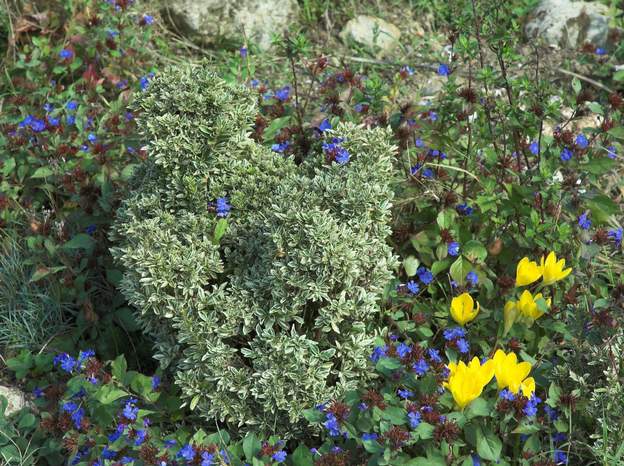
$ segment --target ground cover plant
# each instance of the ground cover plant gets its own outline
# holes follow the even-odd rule
[[[168,32],[158,4],[121,0],[57,1],[42,5],[8,1],[0,17],[0,35],[7,36],[0,118],[0,216],[3,238],[0,264],[1,384],[0,455],[2,464],[143,465],[498,465],[624,464],[622,226],[623,80],[624,42],[584,43],[568,51],[525,40],[521,31],[537,2],[452,1],[300,2],[299,18],[265,50],[244,34],[206,50]],[[396,49],[381,53],[379,46],[340,41],[335,27],[360,14],[381,16],[405,29]],[[622,27],[622,4],[609,2],[613,35]],[[413,34],[414,10],[430,20]],[[25,404],[10,396],[17,389]]]

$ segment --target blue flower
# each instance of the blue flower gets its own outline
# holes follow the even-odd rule
[[[457,347],[460,352],[460,353],[465,354],[469,352],[470,347],[468,342],[463,338],[459,338],[456,342]]]
[[[551,406],[545,405],[544,410],[550,420],[551,421],[555,421],[558,419],[559,415],[558,410],[550,407]]]
[[[416,375],[422,376],[428,371],[429,367],[428,363],[424,359],[420,358],[412,367],[412,369],[418,374]]]
[[[130,457],[126,456],[124,456],[120,461],[121,464],[128,464],[135,461],[135,458]]]
[[[78,105],[78,103],[77,102],[72,100],[73,101],[69,101],[66,105],[66,109],[71,111],[75,111],[77,109]]]
[[[68,49],[62,49],[59,53],[59,57],[65,60],[67,60],[71,59],[74,55],[73,51]]]
[[[156,375],[152,377],[151,385],[152,389],[153,390],[157,390],[159,387],[161,382],[161,378],[158,376]]]
[[[607,147],[607,156],[612,159],[616,159],[617,157],[617,150],[615,146],[611,146]]]
[[[448,65],[444,64],[440,64],[438,67],[437,73],[441,76],[449,76],[450,72]]]
[[[623,236],[623,228],[619,227],[619,228],[609,230],[608,233],[608,237],[613,240],[618,247],[621,245]]]
[[[239,50],[240,57],[242,58],[246,58],[248,54],[248,48],[245,46],[241,46]]]
[[[539,144],[537,141],[533,141],[530,145],[529,148],[530,152],[534,155],[538,155],[539,151]]]
[[[562,443],[566,441],[567,440],[567,436],[565,433],[561,432],[557,432],[552,435],[552,439],[554,443]]]
[[[589,142],[585,135],[581,133],[576,137],[575,142],[576,146],[580,148],[580,149],[584,149],[588,147],[589,143]]]
[[[434,171],[430,168],[425,168],[423,171],[423,177],[430,179],[435,177],[435,175]]]
[[[54,358],[53,362],[54,366],[60,365],[61,369],[68,373],[71,373],[75,367],[77,363],[77,361],[66,353],[61,353]]]
[[[387,353],[386,353],[388,349],[386,345],[382,345],[384,346],[376,346],[373,351],[373,352],[370,357],[371,361],[375,363],[379,361],[380,358],[385,357],[386,357]]]
[[[178,442],[174,439],[167,439],[169,440],[165,440],[164,443],[165,448],[170,448],[174,447],[177,443]]]
[[[526,416],[529,417],[535,416],[537,413],[537,406],[541,401],[540,397],[539,399],[534,393],[529,399],[524,408],[523,411]]]
[[[113,433],[108,435],[108,441],[112,443],[119,439],[120,437],[123,433],[127,425],[123,424],[119,424],[116,429]]]
[[[147,431],[142,429],[140,429],[135,431],[136,436],[135,439],[134,446],[139,446],[143,444],[146,439],[147,435]]]
[[[44,397],[44,392],[41,388],[37,387],[36,386],[33,390],[33,396],[36,398],[40,398]]]
[[[401,343],[396,347],[396,351],[400,358],[405,358],[410,353],[412,349],[411,346],[407,345],[403,343]]]
[[[459,255],[460,249],[460,245],[458,242],[452,241],[454,242],[449,243],[447,247],[447,250],[449,255],[454,257]]]
[[[349,151],[340,145],[341,139],[334,138],[331,143],[323,143],[322,147],[324,152],[329,160],[335,160],[338,164],[343,165],[349,161],[350,157]]]
[[[425,145],[422,139],[418,138],[416,138],[415,141],[415,145],[417,148],[421,148]]]
[[[432,121],[437,121],[438,117],[437,113],[433,111],[429,111],[429,119]]]
[[[85,231],[88,235],[92,235],[96,232],[97,228],[96,225],[92,224],[86,227]]]
[[[132,421],[136,420],[139,409],[139,408],[134,405],[137,401],[136,399],[130,398],[126,403],[123,409],[123,416],[127,419]]]
[[[473,287],[477,285],[479,280],[478,277],[477,273],[474,271],[470,271],[466,276],[466,281]]]
[[[214,456],[214,455],[208,452],[204,451],[201,455],[201,460],[202,458],[201,465],[199,466],[210,466],[214,464],[213,462]]]
[[[566,454],[566,453],[561,450],[555,450],[554,455],[554,460],[557,465],[567,465],[568,463],[568,458]]]
[[[429,269],[424,266],[419,266],[417,270],[417,275],[419,279],[424,285],[428,285],[433,282],[434,278],[433,274],[432,273]]]
[[[31,129],[35,132],[41,132],[45,130],[46,126],[44,121],[40,119],[34,118],[31,119],[30,125]]]
[[[227,197],[219,197],[216,201],[216,209],[217,217],[228,217],[226,216],[230,213],[231,207],[231,206],[228,202],[228,201]]]
[[[88,141],[92,143],[95,143],[97,139],[97,136],[93,133],[89,133],[87,137]]]
[[[378,434],[376,433],[363,433],[361,437],[362,441],[370,441],[378,439]]]
[[[193,460],[195,456],[195,451],[193,447],[189,444],[187,444],[179,451],[177,456],[189,461]]]
[[[149,83],[150,79],[154,77],[156,75],[152,72],[148,73],[150,74],[141,77],[139,82],[140,90],[145,91],[149,85]]]
[[[420,290],[419,286],[415,281],[411,280],[406,284],[407,288],[411,294],[416,295]]]
[[[154,17],[150,15],[144,13],[141,19],[144,25],[152,25],[154,22]]]
[[[271,147],[272,151],[279,153],[284,153],[290,146],[290,142],[288,141],[283,141],[285,142],[273,144]]]
[[[332,126],[328,119],[323,119],[321,123],[319,124],[318,129],[321,133],[322,132],[332,129]]]
[[[284,102],[288,100],[290,95],[290,86],[287,85],[275,91],[274,97],[281,102]]]
[[[421,423],[421,413],[419,412],[409,412],[407,416],[410,424],[410,428],[414,429],[415,428]]]
[[[471,456],[473,466],[481,466],[481,459],[479,455],[475,453],[474,452]]]
[[[454,340],[458,338],[463,338],[466,334],[465,330],[461,327],[452,327],[444,330],[443,335],[446,341],[449,341]]]
[[[598,47],[597,47],[595,51],[595,54],[601,56],[606,55],[607,53],[607,52],[604,48]]]
[[[49,122],[50,126],[56,127],[59,126],[60,122],[60,118],[50,117],[48,119],[48,124]]]
[[[48,113],[52,111],[54,107],[53,106],[51,103],[45,103],[43,107],[44,111],[48,112]]]
[[[590,219],[588,218],[588,214],[589,213],[585,212],[579,216],[578,219],[578,224],[581,229],[588,230],[590,229],[592,224]]]
[[[433,348],[429,348],[427,352],[429,357],[431,361],[438,364],[442,362],[439,351],[437,349]]]
[[[368,405],[366,403],[362,402],[361,401],[358,405],[358,409],[361,411],[366,411],[368,409]]]
[[[284,462],[287,456],[287,454],[284,450],[276,452],[272,455],[272,458],[273,460],[278,462],[279,463]]]
[[[565,162],[569,161],[572,158],[573,154],[571,150],[567,148],[565,148],[561,151],[560,158],[561,160]]]
[[[115,459],[116,456],[118,452],[114,451],[109,449],[108,446],[105,446],[101,454],[102,459],[107,459],[111,460]]]
[[[499,397],[503,399],[508,401],[512,401],[516,398],[513,392],[512,392],[506,388],[499,393]]]
[[[354,111],[358,113],[360,113],[366,110],[367,109],[369,104],[367,103],[358,103],[354,105]]]
[[[406,389],[401,389],[397,390],[397,392],[398,396],[402,399],[408,399],[414,395],[415,394],[411,391]]]
[[[456,207],[456,211],[461,215],[468,216],[472,215],[473,211],[473,208],[467,205],[469,204],[466,203],[461,203],[463,204],[458,204]]]
[[[68,115],[66,119],[68,125],[74,125],[75,123],[76,117],[72,115]]]
[[[322,424],[328,431],[328,432],[331,437],[336,437],[340,435],[340,427],[339,423],[337,419],[333,413],[326,413],[326,421]]]

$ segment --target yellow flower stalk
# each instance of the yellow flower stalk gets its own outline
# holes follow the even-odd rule
[[[471,321],[478,315],[480,307],[478,301],[475,309],[474,301],[471,295],[467,293],[462,293],[462,294],[452,299],[450,313],[455,321],[462,326]]]
[[[462,360],[458,364],[450,362],[448,366],[450,373],[448,381],[443,384],[451,393],[458,407],[462,410],[482,394],[483,389],[491,380],[494,374],[494,364],[491,359],[481,364],[478,358],[474,357],[467,366]]]
[[[554,252],[550,252],[545,260],[542,255],[541,262],[541,268],[543,276],[543,285],[549,285],[565,278],[571,273],[572,269],[570,268],[564,270],[565,264],[565,259],[561,259],[558,261]]]
[[[524,257],[519,261],[517,265],[516,276],[516,287],[525,286],[531,284],[538,280],[542,275],[542,270],[535,261],[530,261],[528,257]]]
[[[533,377],[528,377],[532,367],[530,363],[526,362],[522,362],[518,363],[516,354],[512,352],[508,354],[499,349],[496,352],[493,359],[494,372],[499,390],[500,389],[508,388],[512,393],[517,394],[521,389],[525,397],[528,396],[535,391],[535,383]]]

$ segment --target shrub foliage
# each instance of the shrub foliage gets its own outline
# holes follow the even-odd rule
[[[371,377],[365,364],[379,316],[378,302],[396,261],[386,241],[390,218],[393,147],[386,129],[366,130],[351,124],[319,134],[316,143],[325,150],[301,164],[261,146],[249,138],[256,111],[252,97],[246,89],[228,84],[204,67],[170,69],[157,77],[137,103],[139,131],[149,144],[149,160],[137,171],[131,191],[118,213],[112,238],[119,243],[112,253],[126,269],[122,285],[123,292],[140,313],[140,319],[146,330],[155,336],[157,355],[164,366],[173,365],[184,395],[207,416],[269,430],[291,429],[310,404],[333,398]]]

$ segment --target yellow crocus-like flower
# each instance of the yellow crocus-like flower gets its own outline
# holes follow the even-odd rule
[[[535,261],[530,261],[528,257],[524,257],[519,261],[517,265],[516,278],[516,286],[518,287],[528,285],[538,280],[542,275],[542,270]]]
[[[550,252],[545,260],[542,255],[541,262],[541,269],[543,276],[543,285],[550,285],[566,277],[571,273],[572,269],[570,268],[564,270],[565,264],[565,259],[560,259],[558,262],[554,252]]]
[[[522,389],[523,395],[528,396],[535,391],[535,383],[532,377],[526,378],[531,370],[531,364],[527,362],[522,362],[518,363],[516,354],[512,352],[508,354],[499,349],[496,352],[493,359],[494,367],[494,373],[497,381],[498,389],[508,388],[512,393],[516,394]]]
[[[503,310],[504,320],[504,336],[508,333],[517,319],[519,314],[519,311],[517,306],[517,302],[514,300],[509,300],[505,305]]]
[[[462,360],[457,364],[450,362],[448,366],[450,373],[448,381],[443,384],[451,393],[458,407],[462,410],[482,394],[483,389],[491,380],[494,374],[494,364],[491,359],[481,364],[478,358],[474,357],[467,366]]]
[[[543,298],[542,294],[538,293],[534,296],[527,290],[525,290],[520,297],[519,301],[516,305],[522,316],[530,319],[535,320],[542,316],[544,313],[544,311],[540,310],[537,301]],[[551,302],[551,298],[545,300],[548,308],[550,308]]]
[[[475,309],[474,301],[471,295],[467,293],[462,293],[462,294],[452,299],[450,313],[454,320],[459,324],[463,326],[468,322],[472,321],[478,314],[480,307],[478,301]]]

